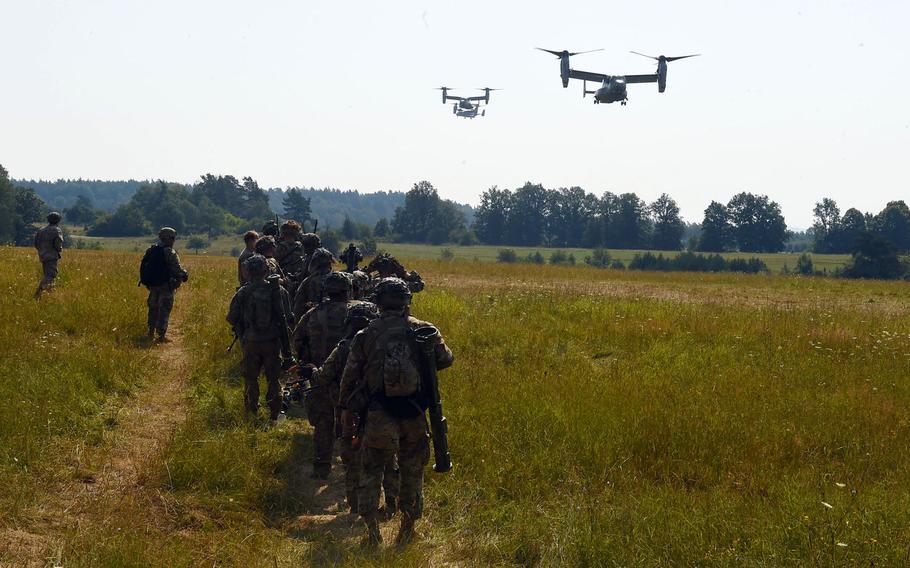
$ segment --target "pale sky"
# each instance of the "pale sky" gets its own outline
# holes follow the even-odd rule
[[[874,1],[494,2],[130,1],[0,0],[0,162],[17,178],[165,179],[189,183],[205,172],[252,176],[263,186],[330,186],[364,191],[405,190],[421,178],[431,181],[445,198],[476,204],[482,191],[493,185],[514,188],[529,180],[551,187],[578,185],[591,192],[635,192],[649,202],[665,191],[678,201],[685,219],[699,221],[711,199],[724,202],[741,190],[765,194],[779,202],[790,227],[808,227],[814,203],[825,195],[865,211],[878,211],[889,200],[910,198],[903,171],[910,154],[909,2]],[[572,68],[612,74],[650,73],[655,63],[627,52],[673,55],[704,54],[670,64],[667,91],[658,95],[656,84],[629,85],[629,106],[593,105],[577,80],[562,89],[556,58],[532,48],[605,51],[573,57]],[[467,88],[452,94],[474,95],[473,87],[497,87],[485,118],[457,119],[432,88],[443,85]]]

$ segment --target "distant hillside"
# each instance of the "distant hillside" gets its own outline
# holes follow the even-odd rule
[[[69,180],[59,179],[54,181],[14,179],[12,183],[27,188],[31,188],[53,209],[62,210],[73,206],[79,196],[84,196],[90,200],[93,207],[111,212],[130,200],[140,187],[151,182],[135,180],[119,181],[91,180]]]
[[[405,200],[405,193],[396,191],[391,192],[361,193],[355,190],[343,190],[328,188],[323,189],[309,188],[298,188],[303,196],[310,199],[311,209],[314,218],[318,219],[321,227],[341,227],[346,216],[356,222],[372,226],[381,218],[391,221],[396,208],[403,205]],[[268,190],[269,204],[273,211],[283,214],[284,190],[274,188]],[[473,208],[468,205],[460,205],[468,224],[473,221]]]

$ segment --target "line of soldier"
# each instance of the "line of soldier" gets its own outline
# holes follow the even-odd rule
[[[312,478],[319,480],[329,479],[337,438],[345,474],[345,494],[351,512],[360,514],[366,526],[365,544],[373,548],[382,544],[379,523],[402,513],[396,544],[403,547],[415,537],[414,523],[421,517],[423,506],[423,472],[430,455],[429,431],[426,418],[427,396],[421,391],[420,358],[412,339],[414,329],[432,325],[409,316],[411,296],[425,287],[417,272],[408,272],[390,255],[379,255],[362,271],[356,269],[363,256],[352,243],[342,255],[347,271],[332,272],[333,255],[321,246],[317,234],[301,233],[299,223],[286,221],[274,236],[275,224],[263,226],[263,237],[251,230],[244,235],[246,247],[238,261],[238,289],[231,302],[227,318],[243,348],[244,402],[248,414],[258,418],[260,371],[266,376],[270,426],[282,419],[281,389],[282,361],[292,354],[282,352],[282,333],[289,334],[289,346],[297,357],[298,382],[306,384],[305,399],[308,420],[313,428],[314,449]],[[443,369],[453,364],[453,355],[439,334],[430,347],[436,368]],[[384,508],[379,506],[381,493],[385,495]]]

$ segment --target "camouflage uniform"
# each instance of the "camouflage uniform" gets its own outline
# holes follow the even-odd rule
[[[188,273],[181,264],[177,252],[168,244],[160,238],[155,246],[162,247],[164,251],[166,265],[171,279],[162,285],[147,287],[149,292],[147,300],[148,312],[147,322],[149,330],[155,330],[162,339],[165,335],[168,327],[169,319],[173,306],[176,289],[188,278]]]
[[[331,267],[334,256],[328,250],[320,248],[315,251],[311,259],[310,274],[301,282],[294,299],[294,314],[302,314],[320,302],[324,296],[323,284],[328,275],[332,273]]]
[[[419,274],[415,271],[406,271],[403,265],[394,257],[387,253],[383,253],[374,258],[364,270],[368,275],[372,272],[377,272],[379,279],[394,277],[404,280],[412,293],[417,293],[424,290],[425,285]]]
[[[323,365],[329,355],[345,334],[345,318],[349,307],[360,302],[348,300],[346,292],[337,299],[332,298],[317,305],[302,316],[293,333],[293,343],[301,363],[310,363],[318,367]],[[324,473],[330,469],[335,436],[335,409],[338,395],[325,388],[319,388],[307,393],[306,404],[308,419],[314,430],[314,472],[320,471]],[[350,290],[349,282],[346,289]]]
[[[341,254],[340,259],[346,266],[346,271],[353,274],[357,269],[358,263],[363,260],[363,253],[351,242],[348,247]]]
[[[345,470],[345,488],[347,501],[353,512],[357,512],[357,492],[362,473],[362,464],[360,452],[362,435],[361,428],[363,424],[357,424],[352,431],[343,427],[341,433],[340,454]],[[318,379],[323,388],[327,389],[334,403],[340,410],[339,397],[340,385],[344,368],[349,355],[353,334],[341,340],[326,360],[319,372]],[[391,513],[397,510],[400,476],[396,455],[392,455],[383,468],[382,483],[387,512]]]
[[[303,262],[305,256],[302,244],[298,241],[287,241],[282,239],[277,244],[277,248],[275,256],[282,270],[287,274],[291,276],[296,276],[303,270],[304,266]]]
[[[340,391],[340,403],[347,409],[366,414],[362,453],[362,465],[363,471],[358,490],[358,511],[366,520],[375,519],[378,510],[379,494],[385,463],[397,453],[401,477],[399,508],[412,523],[422,515],[423,503],[423,470],[429,459],[429,431],[424,409],[419,411],[408,399],[395,399],[384,396],[382,370],[384,351],[377,343],[377,339],[389,328],[406,326],[412,329],[429,324],[409,316],[406,307],[398,310],[382,309],[382,315],[354,337],[344,371]],[[455,358],[440,335],[435,350],[437,369],[449,368]]]
[[[262,309],[262,306],[256,306],[257,297],[271,296],[271,290],[262,290],[270,286],[264,279],[264,274],[257,277],[251,274],[252,281],[238,290],[232,299],[227,317],[228,322],[240,338],[243,351],[242,368],[245,382],[244,401],[246,410],[254,414],[259,410],[259,376],[261,371],[265,374],[267,383],[266,400],[272,421],[277,418],[281,410],[281,387],[279,381],[281,371],[279,326],[281,322],[274,319],[278,316],[270,301],[268,308],[271,312],[271,325],[266,329],[258,329],[251,319],[257,309]],[[287,309],[289,302],[286,291],[279,286],[281,300]],[[250,259],[265,264],[261,256],[256,255]]]
[[[34,239],[34,247],[37,251],[43,270],[43,276],[35,293],[36,299],[45,290],[53,287],[58,271],[57,265],[63,248],[63,231],[56,223],[50,223],[36,232]]]
[[[248,282],[249,278],[245,271],[244,264],[254,253],[255,255],[255,249],[245,248],[241,253],[238,258],[238,280],[240,287]]]

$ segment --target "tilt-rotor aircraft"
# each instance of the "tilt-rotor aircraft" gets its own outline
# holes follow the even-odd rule
[[[667,63],[677,60],[700,55],[699,54],[671,57],[661,55],[657,57],[645,55],[634,51],[630,53],[657,60],[657,69],[655,74],[629,75],[610,75],[578,70],[570,68],[569,58],[575,55],[603,50],[601,49],[580,52],[556,51],[540,48],[535,48],[555,55],[560,61],[560,73],[564,89],[568,85],[569,79],[578,79],[583,81],[583,97],[589,94],[594,94],[594,104],[619,102],[623,106],[628,103],[627,84],[640,83],[658,83],[658,89],[661,94],[665,91],[667,76]],[[600,83],[600,87],[592,91],[587,90],[587,81]]]
[[[442,99],[443,105],[449,101],[456,101],[453,105],[453,112],[456,116],[473,119],[478,116],[485,116],[485,109],[482,111],[482,105],[488,105],[490,100],[490,92],[500,89],[488,88],[477,89],[485,92],[485,96],[461,97],[448,95],[448,91],[454,89],[449,87],[440,87],[437,89],[442,91]]]

